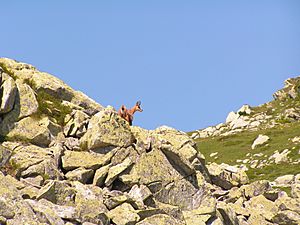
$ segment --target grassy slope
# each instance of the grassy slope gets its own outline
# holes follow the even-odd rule
[[[264,129],[257,131],[244,131],[240,133],[228,136],[211,137],[198,139],[196,140],[198,149],[205,155],[207,162],[226,163],[232,165],[242,164],[235,161],[239,160],[250,159],[250,157],[246,154],[251,153],[253,159],[262,160],[267,159],[277,150],[281,153],[284,149],[288,149],[292,152],[288,156],[294,161],[300,158],[299,152],[300,148],[300,143],[293,143],[290,139],[296,136],[300,136],[300,121],[291,123],[285,120],[278,121],[280,124],[272,128]],[[300,164],[283,163],[278,165],[274,164],[258,169],[250,169],[249,164],[245,164],[249,168],[248,175],[251,181],[264,179],[273,180],[279,176],[289,174],[295,174],[300,173]],[[254,109],[257,112],[267,112],[268,115],[272,114],[274,115],[283,112],[285,108],[299,106],[299,99],[291,101],[291,100],[283,102],[275,101],[263,105]],[[270,139],[267,146],[259,147],[253,150],[250,148],[253,142],[259,134],[269,135]],[[214,152],[218,152],[218,159],[209,155]],[[263,156],[257,157],[252,155],[258,153],[263,153]]]

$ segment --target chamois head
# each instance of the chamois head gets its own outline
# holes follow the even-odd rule
[[[141,105],[141,101],[137,101],[135,107],[136,111],[142,112],[143,110],[140,105]]]

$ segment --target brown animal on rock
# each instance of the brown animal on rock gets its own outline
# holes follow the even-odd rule
[[[133,118],[133,114],[137,111],[142,112],[143,110],[142,111],[140,104],[141,106],[141,101],[138,101],[135,105],[135,106],[130,109],[127,109],[123,104],[118,111],[119,116],[120,116],[124,119],[130,124],[128,125],[132,125]]]

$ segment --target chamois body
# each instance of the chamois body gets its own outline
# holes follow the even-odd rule
[[[119,116],[120,116],[128,122],[130,126],[132,125],[133,117],[134,113],[137,111],[141,112],[143,111],[140,106],[141,104],[141,103],[139,100],[131,109],[127,109],[126,106],[122,105],[118,111]]]

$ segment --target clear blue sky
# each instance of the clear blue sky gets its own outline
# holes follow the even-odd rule
[[[81,1],[53,0],[49,1],[27,0],[1,1],[0,56],[12,58],[35,65],[39,69],[50,73],[60,78],[73,88],[82,91],[104,106],[111,105],[117,108],[122,104],[131,106],[138,100],[142,101],[143,113],[136,114],[134,124],[150,130],[164,124],[181,130],[188,131],[206,127],[224,121],[228,113],[246,103],[254,106],[271,100],[273,92],[281,88],[285,79],[300,75],[300,0],[213,0],[199,1],[155,0]]]

